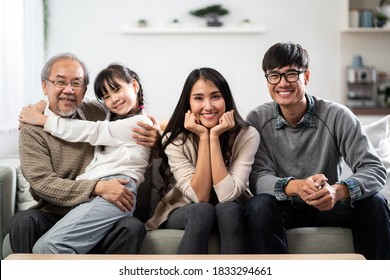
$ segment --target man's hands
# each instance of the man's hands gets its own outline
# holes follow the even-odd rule
[[[94,190],[92,194],[99,196],[110,202],[114,204],[118,207],[123,211],[131,211],[134,206],[134,196],[133,192],[123,185],[128,184],[128,180],[120,179],[112,179],[107,181],[99,181],[96,185]]]
[[[316,208],[321,211],[331,210],[334,206],[338,200],[344,199],[349,197],[349,192],[346,186],[338,184],[333,185],[329,185],[326,177],[322,174],[316,174],[303,180],[291,180],[286,187],[285,191],[286,195],[291,196],[297,195],[304,201],[308,204]]]
[[[332,209],[336,203],[337,202],[335,186],[333,184],[332,186],[327,183],[324,183],[319,190],[310,195],[309,194],[306,198],[306,203],[316,208],[321,211],[324,211]]]
[[[322,174],[316,174],[303,180],[294,180],[290,181],[286,188],[286,194],[290,196],[292,196],[296,195],[300,196],[302,200],[306,201],[307,197],[321,189],[324,183],[326,183],[328,179]],[[290,188],[290,184],[292,187],[294,188]],[[291,193],[287,193],[288,190]]]
[[[338,200],[346,199],[350,197],[349,191],[347,187],[343,185],[339,184],[329,185],[328,183],[324,183],[321,189],[314,193],[306,197],[306,203],[322,211],[331,210],[334,206]]]
[[[133,137],[137,142],[138,144],[151,148],[156,147],[158,142],[160,139],[162,135],[162,131],[159,124],[153,116],[147,115],[152,121],[153,125],[152,126],[148,124],[141,122],[137,124],[142,128],[134,128],[133,131],[134,132]]]

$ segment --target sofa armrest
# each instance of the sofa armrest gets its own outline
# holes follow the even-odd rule
[[[9,233],[11,217],[15,214],[17,202],[16,198],[17,194],[18,174],[18,169],[20,166],[20,162],[19,158],[17,154],[11,154],[0,160],[0,202],[1,200],[0,209],[0,232],[1,236],[0,245],[0,249],[2,250],[3,241],[5,236]]]
[[[0,228],[1,236],[0,249],[2,250],[3,239],[9,231],[10,227],[10,223],[11,219],[15,212],[16,186],[16,179],[17,177],[15,168],[8,166],[0,166],[0,198],[1,202],[0,211]]]

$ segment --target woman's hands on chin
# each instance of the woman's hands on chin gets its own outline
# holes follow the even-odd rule
[[[203,134],[207,133],[208,135],[208,129],[202,125],[201,125],[198,117],[193,113],[192,113],[189,109],[185,115],[184,127],[188,130],[197,135],[200,136]]]
[[[210,131],[210,133],[215,134],[213,135],[218,136],[234,127],[235,123],[234,116],[234,110],[232,110],[227,112],[226,112],[223,114],[219,120],[219,124],[213,127]]]

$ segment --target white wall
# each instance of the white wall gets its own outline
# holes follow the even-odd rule
[[[226,77],[236,98],[239,109],[244,116],[256,105],[270,100],[261,66],[262,57],[267,49],[273,44],[280,41],[291,41],[299,43],[308,50],[311,57],[311,81],[308,87],[309,93],[337,101],[344,100],[340,91],[339,46],[340,30],[345,21],[347,10],[346,0],[325,0],[321,1],[305,0],[282,0],[276,1],[254,0],[223,0],[217,1],[195,0],[138,0],[49,0],[50,10],[50,37],[47,56],[49,57],[59,52],[73,52],[86,62],[93,81],[98,72],[112,62],[120,62],[134,70],[140,75],[145,92],[148,112],[160,119],[168,119],[178,99],[185,79],[191,70],[198,67],[209,66],[217,69]],[[230,14],[222,18],[226,25],[235,25],[244,18],[250,18],[254,24],[265,23],[267,30],[264,34],[216,35],[126,35],[119,33],[124,23],[136,23],[138,19],[145,18],[154,26],[164,25],[177,17],[183,24],[196,25],[204,22],[190,15],[188,11],[219,2],[230,10]],[[91,85],[87,94],[93,96]]]

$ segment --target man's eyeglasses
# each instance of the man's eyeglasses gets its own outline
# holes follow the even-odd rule
[[[59,80],[55,80],[45,79],[48,81],[52,83],[58,88],[66,88],[67,85],[70,84],[73,90],[78,90],[84,87],[84,83],[83,83],[80,81],[76,80],[68,82],[67,81],[58,79]]]
[[[298,81],[299,77],[300,74],[305,72],[307,70],[289,70],[283,73],[276,73],[265,74],[265,76],[269,84],[275,85],[278,84],[281,80],[282,76],[284,76],[285,80],[288,82],[292,83]]]

